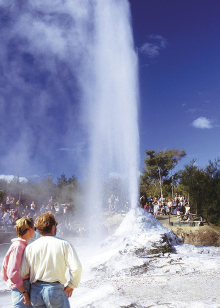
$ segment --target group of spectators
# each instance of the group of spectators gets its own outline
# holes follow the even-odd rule
[[[140,201],[139,206],[145,210],[146,211],[155,215],[167,215],[171,214],[175,215],[180,213],[185,214],[190,214],[189,211],[190,209],[187,201],[184,196],[178,195],[176,192],[174,200],[171,198],[165,199],[162,194],[160,198],[154,197],[153,199],[151,195],[148,199],[144,194],[140,199]]]
[[[107,203],[108,214],[113,215],[118,213],[127,212],[129,211],[130,205],[128,201],[125,200],[127,199],[121,200],[119,200],[119,197],[114,195],[112,195],[108,198]]]
[[[38,209],[34,201],[29,205],[23,206],[23,204],[18,201],[16,203],[15,198],[7,195],[5,202],[0,204],[0,230],[4,230],[6,232],[15,225],[18,218],[25,217],[31,217],[35,220],[39,215],[49,211],[56,215],[57,221],[65,226],[70,223],[70,221],[66,222],[66,219],[70,204],[59,204],[58,202],[54,202],[52,196],[48,201],[46,206],[42,205]]]
[[[36,205],[33,200],[30,205],[25,205],[25,206],[17,201],[12,196],[7,196],[5,203],[0,204],[0,229],[6,232],[15,225],[18,218],[25,217],[31,217],[35,220],[38,216],[44,213],[49,211],[56,215],[56,219],[59,223],[58,232],[61,235],[65,233],[78,236],[82,236],[87,235],[88,231],[86,227],[78,227],[74,226],[70,219],[68,214],[69,210],[69,204],[59,204],[58,202],[54,202],[52,195],[46,205],[41,205],[38,209]],[[162,194],[160,198],[150,196],[147,198],[144,194],[140,199],[139,206],[147,212],[151,213],[155,215],[167,215],[172,214],[177,215],[180,213],[185,215],[189,214],[189,206],[187,201],[184,196],[176,194],[174,198],[164,198]],[[119,212],[119,197],[112,195],[108,199],[108,208],[110,214]]]
[[[114,213],[118,211],[119,207],[119,199],[118,195],[117,198],[115,195],[111,195],[108,199],[108,207],[109,213]]]
[[[60,236],[66,235],[71,236],[83,237],[87,237],[89,232],[87,227],[83,224],[77,224],[73,222],[73,218],[71,213],[70,204],[60,204],[54,201],[51,196],[45,207],[45,205],[37,206],[34,201],[29,205],[19,204],[19,199],[16,203],[14,198],[7,196],[6,201],[0,205],[0,230],[7,232],[13,230],[17,220],[22,217],[33,218],[35,221],[39,215],[50,211],[54,214],[58,223],[57,230],[57,235]],[[39,233],[35,231],[35,238],[39,237]],[[112,203],[112,205],[117,203],[117,197],[116,202]]]

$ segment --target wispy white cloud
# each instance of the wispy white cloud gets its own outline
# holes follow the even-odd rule
[[[71,152],[78,152],[78,151],[82,152],[86,144],[86,142],[82,141],[84,142],[80,142],[73,144],[72,148],[64,147],[58,149],[58,151]]]
[[[0,179],[6,180],[7,182],[11,182],[14,178],[18,178],[13,175],[0,175]],[[24,177],[19,177],[19,182],[27,182],[28,180]]]
[[[206,91],[201,91],[203,92],[198,92],[198,96],[203,97],[207,96],[208,94],[208,92]]]
[[[62,151],[71,151],[71,149],[67,148],[60,148],[57,150]]]
[[[162,48],[166,48],[167,44],[167,40],[163,37],[160,35],[150,35],[149,38],[158,42],[158,43],[161,47]]]
[[[192,126],[194,126],[196,128],[205,129],[209,129],[213,128],[212,121],[208,119],[205,117],[201,117],[197,119],[192,122]]]
[[[28,178],[32,178],[35,179],[40,178],[40,176],[36,174],[28,176]]]
[[[159,53],[160,47],[155,45],[151,43],[145,43],[140,49],[141,52],[145,54],[151,58],[153,58],[159,56]]]
[[[196,108],[191,108],[189,109],[185,112],[191,113],[195,113],[196,112]]]
[[[146,55],[150,58],[154,58],[159,56],[160,54],[161,49],[165,49],[167,45],[167,40],[160,35],[150,35],[148,38],[148,42],[145,43],[141,46],[140,51],[142,53]]]

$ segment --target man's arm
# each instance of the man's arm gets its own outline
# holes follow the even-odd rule
[[[65,292],[66,290],[67,295],[71,293],[70,297],[72,295],[73,289],[77,287],[80,281],[81,277],[82,267],[76,252],[72,245],[70,243],[66,242],[67,246],[66,244],[66,264],[69,269],[70,279],[68,286],[70,288],[65,288],[67,289],[63,291]],[[72,292],[68,289],[71,288],[72,290]]]

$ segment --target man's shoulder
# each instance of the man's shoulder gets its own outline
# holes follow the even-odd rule
[[[42,245],[44,243],[48,243],[48,242],[55,245],[71,245],[67,240],[60,238],[56,236],[42,236],[30,244],[28,246],[30,250],[32,247]]]
[[[70,242],[65,239],[60,238],[56,236],[54,236],[53,239],[61,244],[66,245],[68,245],[72,246]]]
[[[26,251],[30,249],[32,249],[30,248],[34,245],[36,245],[36,241],[39,241],[37,240],[39,239],[35,240],[27,245],[26,250]]]

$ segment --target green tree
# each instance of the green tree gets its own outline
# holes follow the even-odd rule
[[[68,179],[67,184],[73,187],[73,188],[77,188],[78,182],[78,180],[76,176],[74,175],[73,175]]]
[[[25,182],[24,181],[20,181],[19,176],[17,176],[13,178],[14,179],[10,181],[7,186],[7,194],[15,198],[15,200],[16,202],[19,198],[20,192],[22,191],[23,187],[25,184]]]
[[[191,210],[195,210],[196,214],[201,214],[203,206],[206,200],[205,195],[207,189],[206,186],[209,179],[205,170],[195,165],[195,160],[193,160],[189,165],[185,165],[185,169],[184,169],[179,172],[180,178],[179,185],[182,186],[186,193],[189,195],[190,199],[190,204]]]
[[[169,173],[171,174],[172,184],[173,182],[173,176],[172,172],[173,170],[176,166],[180,159],[181,159],[186,155],[185,151],[181,151],[177,149],[169,149],[167,150],[161,150],[157,152],[153,150],[146,150],[146,155],[148,156],[144,159],[145,167],[141,176],[141,185],[143,185],[147,182],[147,185],[152,184],[156,185],[157,182],[159,182],[160,188],[160,193],[162,196],[163,192],[163,181],[165,180],[169,180],[169,176],[168,178]],[[173,192],[173,187],[172,189],[172,194]]]
[[[58,190],[56,185],[54,181],[54,178],[52,174],[46,174],[48,175],[44,176],[39,184],[39,189],[41,193],[40,200],[41,205],[46,203],[46,206],[48,202],[50,197],[52,196],[54,199],[58,194]]]
[[[62,187],[68,185],[68,181],[64,173],[64,171],[59,178],[58,176],[57,179],[57,186],[61,188]]]
[[[217,225],[220,225],[220,159],[218,158],[213,162],[209,161],[209,164],[205,169],[207,179],[205,185],[203,192],[204,192],[205,205],[204,206],[203,211],[209,221]]]
[[[210,160],[209,165],[205,168],[200,168],[195,165],[195,161],[193,161],[188,165],[186,165],[184,169],[179,172],[180,176],[179,187],[185,191],[189,195],[191,211],[201,215],[205,217],[212,223],[220,226],[220,160],[219,158],[212,162]]]
[[[6,196],[7,192],[7,181],[3,179],[0,179],[0,201],[3,202],[3,200]]]
[[[169,169],[171,177],[172,189],[172,197],[173,199],[174,191],[175,175],[173,174],[173,170],[177,165],[180,160],[184,157],[186,156],[186,155],[185,151],[181,151],[177,149],[171,149],[166,151],[166,154],[169,160],[169,162],[167,166]]]
[[[68,180],[66,177],[64,173],[65,172],[63,172],[60,177],[57,178],[57,184],[59,192],[57,197],[57,201],[63,204],[64,203],[68,203],[73,204],[74,202],[74,196],[76,191],[78,187],[78,181],[76,176],[74,175],[72,175]]]
[[[36,209],[39,209],[42,204],[44,204],[45,199],[45,189],[44,187],[45,181],[38,183],[40,182],[28,180],[23,187],[20,196],[20,202],[24,205],[30,205],[32,201],[34,201],[36,205]]]

